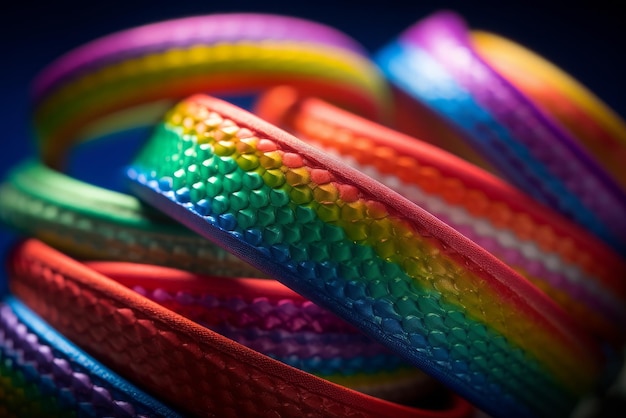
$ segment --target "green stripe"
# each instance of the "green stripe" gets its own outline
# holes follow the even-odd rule
[[[353,285],[356,298],[391,299],[393,313],[406,333],[423,336],[422,341],[413,340],[404,333],[393,335],[419,350],[429,347],[445,347],[449,354],[430,352],[436,361],[439,354],[443,355],[441,362],[471,364],[469,372],[492,377],[495,382],[541,410],[547,405],[568,409],[571,398],[531,354],[511,345],[486,324],[481,324],[467,317],[462,307],[452,305],[441,300],[439,294],[422,288],[397,265],[381,259],[371,247],[357,244],[347,239],[343,228],[321,221],[316,212],[317,201],[304,205],[297,205],[290,201],[288,186],[271,187],[264,183],[259,185],[259,173],[241,170],[232,158],[212,155],[208,146],[197,146],[193,137],[181,135],[181,129],[161,124],[134,164],[149,173],[154,170],[154,179],[168,179],[174,190],[181,191],[191,184],[212,178],[213,187],[205,187],[202,193],[189,193],[189,197],[195,205],[204,200],[212,202],[218,209],[214,216],[231,213],[230,206],[245,193],[253,206],[253,195],[268,196],[274,205],[263,199],[250,211],[259,213],[255,223],[240,211],[231,211],[236,220],[247,227],[247,231],[237,226],[236,231],[243,235],[261,235],[264,241],[256,246],[269,248],[273,245],[284,244],[288,246],[290,255],[289,264],[312,260],[319,266],[330,263],[337,266],[338,277]],[[241,188],[238,197],[216,184],[226,175]],[[197,174],[188,179],[189,173],[185,169],[195,164],[202,164]],[[333,280],[329,270],[328,278],[320,273],[319,281]],[[471,378],[458,373],[459,379]],[[485,397],[489,396],[489,388],[485,387]],[[273,253],[275,261],[281,262],[280,258]]]

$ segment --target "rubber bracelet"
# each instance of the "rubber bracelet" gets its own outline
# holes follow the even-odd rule
[[[14,168],[0,188],[0,221],[26,235],[36,237],[74,257],[82,259],[126,261],[161,265],[217,275],[263,277],[261,273],[233,255],[142,204],[134,197],[86,184],[33,161]]]
[[[293,368],[234,342],[167,309],[36,240],[28,240],[14,249],[9,262],[10,285],[12,292],[30,308],[76,344],[129,379],[141,383],[144,388],[189,416],[260,416],[277,415],[289,417],[311,415],[315,416],[412,417],[468,417],[472,411],[467,403],[454,396],[440,409],[420,409],[389,402],[354,391]],[[84,315],[87,308],[91,314]]]
[[[486,411],[495,415],[512,411],[521,416],[569,411],[578,396],[591,388],[603,368],[597,345],[541,292],[486,251],[433,216],[372,179],[251,114],[221,100],[199,95],[181,102],[168,115],[127,171],[134,194],[321,306],[327,308],[455,390]],[[232,182],[224,188],[226,174]],[[583,366],[579,359],[590,359]]]
[[[620,256],[593,236],[499,179],[442,150],[347,112],[315,98],[304,99],[292,88],[279,87],[263,95],[255,107],[255,113],[268,122],[284,128],[381,182],[437,217],[481,246],[521,273],[573,316],[576,322],[600,338],[610,342],[619,349],[625,339],[626,309],[626,265]]]
[[[626,242],[626,223],[622,215],[626,209],[626,195],[604,169],[589,156],[569,133],[559,126],[489,66],[474,52],[462,20],[452,13],[438,13],[416,24],[403,33],[398,39],[379,54],[377,61],[387,76],[416,98],[424,102],[464,131],[468,140],[507,178],[532,196],[551,206],[590,230],[617,249],[624,250]]]
[[[151,263],[233,276],[254,274],[261,277],[259,272],[229,253],[183,228],[172,225],[152,214],[132,197],[88,186],[40,165],[28,164],[14,171],[10,183],[0,188],[0,216],[7,224],[16,226],[35,236],[39,235],[52,245],[87,259],[93,258]],[[416,371],[398,367],[393,374],[391,370],[368,368],[359,352],[351,356],[359,342],[370,340],[359,334],[351,340],[341,335],[319,335],[317,356],[336,355],[323,362],[309,357],[301,359],[291,351],[281,351],[283,358],[293,366],[300,364],[307,371],[317,368],[325,373],[325,379],[341,382],[345,386],[356,387],[380,397],[391,396],[396,400],[409,396],[406,389],[415,389]],[[399,359],[391,359],[384,349],[379,349],[368,357],[369,363],[391,361],[398,366]],[[241,343],[247,337],[235,329],[213,329]],[[288,341],[284,334],[272,334],[256,344],[267,348],[267,340],[274,340],[285,346]],[[141,272],[153,278],[166,273],[149,266],[141,265]],[[257,285],[257,297],[269,289],[275,289],[276,285],[273,281],[262,280],[263,285]],[[186,312],[192,312],[205,318],[211,317],[212,311],[187,306]],[[295,343],[304,337],[310,351],[315,341],[305,335],[294,335],[290,340]],[[235,320],[250,320],[249,312],[233,312],[229,315]],[[337,369],[354,370],[353,376],[338,375]],[[296,316],[284,314],[289,320],[299,322]],[[200,289],[217,291],[206,284]],[[261,332],[257,330],[257,339],[262,340]],[[223,319],[224,311],[216,316]],[[396,388],[389,380],[397,382]],[[318,325],[317,332],[324,332]],[[300,318],[300,322],[310,319]],[[135,276],[139,273],[134,269]]]
[[[196,275],[183,271],[154,266],[126,263],[99,262],[86,264],[91,268],[171,310],[232,340],[289,365],[350,388],[384,399],[409,404],[420,398],[429,385],[437,386],[421,372],[409,365],[384,347],[327,311],[322,309],[275,281],[252,278],[232,278]]]
[[[107,36],[70,52],[45,69],[35,82],[34,121],[44,162],[55,168],[62,167],[65,154],[70,144],[86,137],[99,137],[118,131],[153,123],[176,101],[191,93],[208,92],[224,94],[245,93],[277,84],[290,84],[302,91],[316,94],[378,119],[388,113],[390,104],[386,84],[374,64],[364,55],[350,38],[322,25],[294,18],[260,14],[216,14],[206,16],[167,21],[133,29]]]
[[[12,296],[8,297],[0,306],[0,371],[0,412],[3,417],[100,417],[104,416],[124,418],[139,417],[179,417],[179,414],[125,380],[80,350]]]
[[[56,61],[40,75],[35,84],[36,112],[41,114],[49,104],[61,100],[51,112],[63,112],[73,107],[79,114],[69,113],[56,121],[74,128],[81,127],[81,112],[88,111],[84,98],[101,91],[110,94],[109,78],[97,80],[102,71],[112,71],[123,79],[131,74],[122,70],[153,71],[145,82],[158,82],[160,77],[175,77],[184,88],[201,87],[194,82],[199,70],[212,83],[209,87],[220,90],[255,90],[274,83],[290,82],[305,90],[314,86],[318,94],[350,99],[344,89],[350,88],[365,112],[365,108],[385,109],[386,97],[384,81],[354,41],[334,29],[301,19],[259,14],[228,14],[204,16],[163,22],[114,34],[79,48]],[[259,275],[244,264],[234,262],[233,257],[190,234],[162,226],[138,213],[146,211],[133,199],[79,183],[40,167],[17,172],[11,180],[22,184],[3,187],[6,198],[0,202],[0,216],[28,232],[80,258],[116,259],[160,264],[206,272],[208,267],[213,274]],[[123,110],[126,103],[116,103],[117,109],[99,109],[107,114],[90,121],[97,125],[95,136],[103,135],[117,129],[129,129],[147,121],[141,113],[156,114],[164,103],[151,96],[141,96],[141,83],[124,88],[124,94],[135,94],[144,104],[120,115],[113,112]],[[66,158],[69,145],[81,138],[70,136],[59,139],[53,135],[43,137],[43,148],[49,147],[57,163]],[[182,61],[173,67],[168,59],[183,48],[181,53],[191,61]],[[202,55],[203,48],[216,48],[211,56]],[[350,82],[336,84],[336,77],[350,77]],[[269,48],[280,40],[279,50]],[[96,106],[107,106],[99,98]],[[233,72],[240,66],[240,77]],[[41,186],[45,182],[54,192]],[[45,156],[44,160],[60,168]],[[156,91],[165,93],[161,85]],[[109,206],[109,198],[117,204]],[[123,94],[112,97],[117,101]],[[151,66],[142,66],[145,60]]]
[[[599,161],[622,186],[626,189],[626,173],[622,166],[626,156],[626,122],[608,106],[580,83],[551,63],[522,46],[494,34],[480,31],[472,31],[471,36],[472,44],[478,55],[544,111],[548,113],[569,130],[579,143]]]
[[[291,82],[305,90],[320,83],[318,94],[348,98],[344,89],[350,88],[361,105],[383,111],[385,100],[385,84],[356,42],[334,29],[302,19],[260,14],[227,14],[204,16],[168,21],[132,29],[108,36],[72,51],[45,70],[35,82],[35,107],[38,114],[48,114],[46,106],[53,106],[52,113],[74,108],[78,113],[69,112],[60,119],[51,116],[52,122],[71,125],[71,129],[81,127],[81,115],[89,109],[84,100],[100,92],[113,93],[108,82],[127,82],[127,78],[148,71],[143,80],[150,83],[163,82],[159,77],[173,77],[185,88],[200,88],[193,79],[200,74],[212,83],[211,88],[223,90],[259,89],[273,83]],[[190,233],[171,226],[162,226],[157,219],[146,219],[145,209],[135,199],[81,183],[41,167],[20,169],[11,177],[11,184],[3,187],[0,214],[6,221],[80,258],[113,259],[161,264],[200,272],[209,270],[214,274],[241,275],[260,275],[256,270],[234,260],[232,256]],[[99,136],[116,129],[129,129],[145,122],[141,112],[158,113],[164,104],[151,96],[141,96],[142,83],[124,87],[124,94],[137,94],[144,107],[123,116],[107,113],[122,110],[127,103],[116,102],[117,109],[111,109],[99,98],[96,104],[106,115],[91,121],[100,126]],[[69,145],[81,138],[70,136],[60,139],[52,135],[42,137],[44,152],[48,146],[55,162],[66,159]],[[178,53],[186,57],[180,63],[167,61]],[[335,83],[336,78],[350,77],[350,81],[339,85]],[[206,48],[212,49],[213,55],[203,55]],[[108,71],[113,73],[103,79],[97,78]],[[277,50],[272,49],[275,42],[282,42]],[[161,84],[156,91],[166,94]],[[121,98],[121,94],[112,96],[115,101]],[[309,65],[307,60],[317,60]]]
[[[34,236],[40,236],[56,247],[88,259],[94,256],[101,259],[128,260],[165,265],[234,276],[261,273],[223,250],[183,228],[177,228],[154,216],[150,217],[145,207],[129,196],[86,186],[80,182],[41,166],[29,164],[13,172],[9,184],[0,189],[0,215],[7,224],[20,227]],[[301,360],[290,353],[291,357],[286,359],[293,365],[307,361],[311,364],[310,368],[317,367],[331,375],[330,366],[345,370],[359,368],[364,370],[361,376],[335,377],[351,388],[361,382],[378,380],[382,389],[370,383],[370,393],[385,391],[391,378],[404,385],[412,383],[414,374],[398,368],[395,374],[383,369],[374,371],[379,375],[369,376],[361,358],[349,358],[342,362],[332,358],[324,363],[313,359]],[[349,341],[345,338],[330,342],[331,335],[326,335],[320,343],[325,344],[325,351],[338,350],[337,344],[342,344],[347,350]],[[389,353],[379,349],[377,357],[369,356],[369,362],[390,361]],[[236,317],[240,315],[247,321],[250,317],[249,313],[235,312],[230,315]],[[159,270],[141,265],[154,278]],[[355,341],[369,340],[361,335],[355,335]],[[273,288],[271,282],[264,281],[263,287]],[[221,332],[233,340],[232,329],[230,333]],[[291,321],[298,320],[290,315],[284,314]],[[306,342],[310,347],[314,342],[309,338]],[[210,316],[212,312],[206,311],[203,316]],[[318,350],[318,355],[323,355],[323,350]],[[271,314],[266,320],[272,321]]]

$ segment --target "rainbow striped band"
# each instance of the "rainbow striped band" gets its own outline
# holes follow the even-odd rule
[[[452,395],[436,409],[421,409],[397,404],[357,392],[294,368],[241,345],[194,322],[152,301],[123,285],[35,240],[28,240],[15,248],[9,263],[11,291],[31,309],[72,341],[131,380],[141,383],[144,388],[178,409],[186,416],[223,416],[242,415],[261,418],[271,412],[286,417],[298,417],[307,415],[373,417],[468,418],[472,410],[467,403]],[[132,268],[116,274],[130,284],[134,281]],[[93,267],[115,273],[110,267],[100,264]],[[154,285],[144,278],[141,283]]]
[[[363,49],[352,39],[329,27],[297,18],[260,14],[217,14],[156,23],[110,35],[70,52],[45,69],[35,81],[34,92],[35,126],[39,136],[43,161],[59,170],[67,159],[70,146],[82,140],[110,135],[154,123],[181,95],[203,89],[232,93],[254,92],[271,85],[287,83],[337,101],[371,115],[385,113],[388,99],[385,85],[376,68],[364,55]],[[1,191],[0,214],[4,221],[77,257],[155,263],[202,272],[247,276],[260,274],[225,252],[149,211],[134,198],[76,181],[42,166],[32,164],[16,170]]]
[[[623,162],[626,158],[626,122],[591,92],[570,76],[552,64],[519,45],[493,34],[474,30],[471,34],[473,46],[481,58],[502,75],[539,107],[565,127],[603,166],[622,185],[626,189],[626,172],[623,168]]]
[[[487,412],[500,415],[536,416],[568,413],[578,397],[592,388],[602,371],[602,360],[597,345],[542,293],[486,251],[427,212],[372,179],[264,121],[228,103],[205,96],[194,96],[180,103],[169,114],[128,170],[132,190],[142,199],[306,297],[333,312],[449,386]]]
[[[411,408],[354,392],[345,385],[401,402],[418,380],[417,366],[494,416],[565,416],[602,379],[611,350],[623,344],[625,285],[615,275],[625,272],[624,263],[611,249],[500,181],[459,160],[373,124],[353,126],[353,116],[321,103],[290,107],[274,121],[327,148],[324,152],[223,101],[196,95],[175,106],[128,170],[134,192],[142,199],[203,236],[204,240],[155,214],[133,198],[83,184],[36,164],[20,167],[0,190],[0,217],[59,248],[82,257],[147,262],[203,271],[219,268],[225,274],[264,275],[272,277],[347,321],[343,343],[359,355],[311,361],[310,357],[287,354],[305,349],[285,336],[295,329],[282,330],[280,347],[257,328],[287,314],[282,308],[238,317],[231,312],[247,302],[232,295],[233,305],[211,298],[217,317],[255,323],[252,330],[216,320],[206,312],[208,280],[199,293],[172,295],[165,280],[133,279],[130,265],[81,265],[34,240],[18,247],[11,262],[12,289],[23,301],[76,343],[114,369],[121,370],[188,415],[229,414],[298,416],[322,412],[333,416],[468,416],[469,406],[455,399],[440,411]],[[162,22],[109,36],[67,54],[42,73],[35,85],[35,125],[45,165],[62,169],[72,144],[157,123],[157,116],[189,93],[240,94],[286,83],[303,95],[316,95],[376,120],[389,116],[389,95],[379,72],[353,41],[328,27],[280,16],[229,14]],[[380,55],[399,70],[393,82],[406,83],[403,65],[417,62],[432,91],[460,94],[462,104],[434,98],[440,112],[450,112],[473,133],[487,130],[514,163],[502,163],[490,147],[478,148],[496,168],[523,167],[509,173],[520,186],[539,189],[538,197],[577,220],[616,248],[621,248],[623,198],[611,179],[547,118],[487,67],[473,66],[467,75],[443,46],[467,47],[460,21],[443,13],[410,30]],[[512,104],[526,111],[530,124],[552,139],[567,164],[557,170],[556,156],[537,155]],[[511,101],[502,106],[481,92],[476,73],[493,81]],[[589,203],[589,185],[578,186],[572,173],[582,168],[604,203]],[[306,349],[338,343],[329,329]],[[328,117],[297,113],[308,107],[326,109]],[[326,154],[328,150],[371,175],[373,179]],[[143,266],[143,274],[161,275],[159,268]],[[445,83],[427,77],[434,67]],[[189,321],[200,321],[234,341]],[[365,343],[356,328],[378,341]],[[355,373],[337,378],[338,369]],[[235,255],[253,266],[235,263]],[[336,385],[306,372],[342,383]],[[405,198],[376,181],[390,185]]]
[[[63,167],[66,151],[74,142],[153,124],[176,101],[192,93],[207,92],[214,94],[241,94],[280,84],[292,85],[304,92],[319,95],[374,118],[384,118],[388,113],[390,104],[386,85],[376,68],[350,38],[328,27],[301,19],[261,14],[217,14],[162,22],[110,35],[70,52],[56,61],[35,80],[34,122],[44,162],[56,168]]]
[[[256,105],[255,113],[267,121],[284,128],[381,182],[437,217],[496,256],[525,277],[563,307],[583,328],[617,348],[623,344],[626,319],[626,285],[621,278],[626,276],[626,265],[621,257],[588,232],[536,202],[498,178],[440,149],[339,109],[318,99],[300,97],[292,88],[279,87],[265,94]]]
[[[58,333],[15,298],[9,297],[0,304],[0,414],[4,417],[24,417],[41,418],[78,416],[85,417],[100,417],[133,418],[149,417],[176,418],[179,414],[125,380],[83,352]]]
[[[575,137],[539,108],[483,60],[474,49],[464,24],[457,15],[445,12],[436,14],[411,27],[378,54],[377,61],[388,78],[401,89],[434,111],[441,117],[461,131],[474,148],[505,177],[530,195],[588,229],[615,248],[623,252],[626,248],[626,194],[615,179],[585,150]]]

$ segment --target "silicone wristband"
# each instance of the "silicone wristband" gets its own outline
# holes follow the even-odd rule
[[[385,83],[375,66],[356,49],[355,42],[335,31],[322,25],[293,18],[259,14],[216,14],[207,16],[161,22],[107,36],[84,46],[63,56],[42,73],[35,83],[34,119],[44,161],[54,167],[61,167],[67,147],[82,137],[95,137],[155,122],[165,109],[186,95],[197,92],[228,93],[245,93],[277,84],[290,84],[305,92],[313,93],[355,109],[370,117],[377,118],[384,117],[390,104]]]
[[[442,150],[342,110],[315,98],[304,99],[293,89],[281,87],[264,94],[256,105],[255,113],[268,122],[284,128],[383,183],[453,227],[521,273],[571,314],[578,323],[599,337],[620,347],[624,340],[626,317],[626,284],[622,279],[626,274],[626,266],[621,258],[593,236],[495,177]]]
[[[623,162],[626,158],[626,122],[610,108],[591,92],[577,81],[549,62],[522,46],[494,34],[474,30],[471,34],[472,44],[478,55],[544,111],[554,117],[576,137],[579,141],[611,174],[621,184],[622,188],[626,188],[626,172],[623,168]]]
[[[144,200],[323,307],[329,309],[490,413],[525,416],[564,413],[572,408],[577,397],[592,388],[602,369],[598,347],[551,301],[528,282],[489,253],[425,211],[380,184],[270,124],[226,102],[206,96],[191,96],[172,110],[128,170],[132,190]],[[590,360],[581,365],[581,357]]]
[[[2,371],[0,379],[0,413],[4,417],[100,417],[104,416],[124,418],[137,417],[179,417],[179,414],[134,386],[80,350],[13,297],[8,297],[0,306],[0,367]]]
[[[91,268],[171,310],[228,338],[277,360],[336,383],[380,398],[408,404],[419,398],[427,386],[434,384],[424,374],[400,359],[383,346],[367,337],[350,325],[275,281],[249,278],[231,278],[194,275],[184,271],[138,264],[101,262],[86,264]]]
[[[46,114],[46,106],[53,106],[52,112],[64,112],[72,107],[79,113],[68,113],[56,122],[76,128],[81,126],[81,115],[89,109],[83,99],[99,92],[109,94],[111,78],[97,79],[102,72],[113,71],[111,77],[130,77],[134,71],[149,71],[144,80],[150,83],[158,82],[160,77],[175,77],[183,88],[196,88],[194,77],[200,74],[212,83],[209,87],[222,90],[255,90],[274,83],[292,82],[305,90],[315,85],[319,94],[350,99],[345,90],[347,85],[365,108],[384,109],[386,97],[385,84],[356,42],[332,28],[297,18],[257,14],[227,14],[204,16],[168,21],[132,29],[108,36],[72,51],[45,70],[35,82],[36,113]],[[234,257],[186,231],[163,225],[158,219],[146,219],[145,210],[135,199],[77,182],[42,167],[21,169],[11,177],[12,184],[3,187],[0,214],[6,221],[78,257],[125,260],[159,264],[216,274],[239,275],[259,275],[258,271],[234,261]],[[115,101],[115,110],[101,100],[96,103],[100,119],[90,121],[100,125],[100,134],[143,124],[142,111],[160,112],[164,104],[151,96],[141,96],[141,82],[124,88],[124,93],[111,98],[118,100],[125,94],[135,95],[145,106],[120,118],[114,111],[124,110],[125,103]],[[54,157],[45,161],[54,165],[67,157],[68,147],[80,137],[42,137],[44,152],[48,146]],[[167,60],[183,48],[181,54],[192,61],[176,63]],[[350,81],[337,85],[333,79],[349,77]],[[213,48],[214,54],[205,56],[202,48]],[[156,91],[171,99],[161,85]],[[123,124],[116,127],[111,117]],[[232,72],[241,65],[241,73]],[[309,65],[306,60],[317,60]],[[201,71],[193,65],[201,65]]]
[[[211,331],[145,298],[133,291],[35,240],[29,240],[14,249],[9,264],[10,286],[15,295],[49,323],[78,345],[131,380],[138,381],[153,394],[177,407],[188,416],[267,416],[273,414],[287,417],[311,415],[315,416],[430,417],[468,417],[472,411],[468,404],[454,397],[440,410],[418,409],[382,400],[345,388],[283,364]],[[87,308],[91,314],[84,315]]]
[[[255,40],[290,40],[332,45],[363,55],[365,51],[361,45],[334,28],[300,18],[290,16],[268,15],[241,13],[233,13],[191,17],[154,23],[116,33],[94,41],[87,45],[76,49],[49,67],[36,81],[33,88],[35,97],[41,97],[58,85],[74,75],[88,71],[96,66],[102,67],[126,58],[140,56],[152,52],[160,52],[166,49],[181,48],[209,43],[228,42],[238,41],[242,39]]]
[[[228,252],[145,206],[134,197],[93,186],[74,179],[37,163],[28,162],[12,170],[7,180],[0,188],[0,221],[27,235],[36,237],[74,257],[89,259],[127,261],[161,265],[219,275],[264,277],[261,273]]]
[[[14,171],[10,183],[0,188],[0,216],[7,224],[19,227],[33,236],[39,236],[56,247],[88,259],[93,258],[134,261],[171,266],[232,276],[261,275],[259,271],[202,238],[175,224],[171,225],[153,214],[132,197],[89,186],[39,165],[29,164]],[[337,381],[348,387],[361,386],[371,394],[384,397],[381,393],[391,393],[398,399],[399,389],[404,389],[402,396],[408,396],[405,386],[414,386],[416,371],[409,371],[399,366],[399,359],[385,350],[366,347],[378,346],[362,335],[349,336],[332,334],[318,325],[312,338],[297,333],[290,337],[293,346],[288,350],[279,350],[283,360],[306,371],[318,370],[326,379]],[[258,330],[250,343],[259,351],[267,350],[269,345],[285,345],[289,342],[285,333],[265,336]],[[229,328],[216,329],[220,322],[211,324],[214,330],[241,343],[247,337],[241,330]],[[296,356],[300,340],[306,341],[307,347],[301,351],[307,354],[315,345],[315,356],[330,357],[324,361]],[[198,306],[192,307],[187,300],[185,311],[202,317],[205,321],[216,313]],[[233,320],[250,321],[250,312],[241,311],[241,301],[236,310],[227,315]],[[140,268],[156,282],[160,270],[142,264]],[[256,296],[262,296],[265,290],[273,288],[273,281],[262,281],[263,285],[256,285]],[[292,312],[284,312],[281,318],[299,323],[311,318],[300,318]],[[358,348],[364,344],[363,351],[372,353],[366,358],[359,354],[348,355],[350,351]],[[276,323],[276,317],[264,311],[269,317],[258,320]],[[396,365],[395,370],[385,369],[386,364]],[[226,314],[222,312],[214,317],[223,320]],[[202,288],[216,291],[206,284]],[[393,379],[400,388],[393,388]],[[342,355],[340,347],[348,351]],[[150,287],[150,283],[144,283],[144,287]],[[235,300],[234,294],[228,297]]]
[[[483,61],[473,50],[462,19],[451,13],[440,13],[427,18],[405,31],[396,42],[387,47],[378,56],[379,64],[390,80],[401,85],[407,92],[428,105],[464,131],[468,140],[505,176],[529,194],[558,210],[590,230],[616,248],[624,250],[626,242],[626,223],[622,215],[626,209],[626,195],[612,178],[577,144],[576,140],[560,127]]]

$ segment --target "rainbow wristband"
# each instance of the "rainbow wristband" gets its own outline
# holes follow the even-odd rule
[[[602,358],[595,343],[541,292],[486,251],[438,219],[372,179],[264,121],[228,103],[205,96],[194,96],[180,103],[169,114],[128,170],[132,190],[142,199],[321,306],[327,308],[462,395],[490,414],[519,416],[564,415],[574,406],[577,398],[592,389],[602,372]]]
[[[452,395],[437,409],[420,409],[378,399],[316,377],[263,355],[191,321],[152,301],[119,283],[35,240],[29,240],[15,248],[9,261],[10,286],[13,293],[35,312],[71,340],[129,379],[138,382],[151,393],[174,406],[187,416],[237,416],[264,417],[271,413],[287,417],[316,416],[458,418],[469,417],[472,411],[467,403]]]
[[[219,247],[175,224],[170,224],[129,196],[93,187],[36,164],[26,164],[13,172],[8,183],[0,188],[0,211],[3,221],[41,238],[67,252],[89,259],[122,260],[173,266],[193,271],[234,276],[262,276],[260,272]],[[327,379],[381,398],[409,402],[415,397],[415,386],[425,386],[423,375],[400,361],[398,357],[370,342],[359,352],[354,352],[359,342],[363,344],[371,340],[361,334],[345,335],[313,325],[315,332],[289,334],[285,331],[233,328],[231,323],[219,323],[225,316],[224,309],[217,313],[203,304],[192,307],[189,300],[185,298],[185,306],[168,304],[167,308],[192,315],[191,319],[200,322],[225,336],[289,364]],[[248,279],[248,285],[234,286],[228,284],[247,280],[233,279],[190,284],[193,291],[205,293],[194,296],[198,300],[206,303],[206,292],[217,292],[216,286],[222,287],[219,297],[226,298],[226,289],[248,289],[251,296],[262,298],[268,292],[278,298],[277,283],[270,280]],[[167,284],[165,273],[149,265],[122,264],[117,270],[108,269],[106,275],[120,275],[127,280],[131,270],[136,277],[139,270],[151,277],[151,281],[143,279],[142,286],[152,298],[161,293],[154,286]],[[242,302],[234,302],[238,296],[233,291],[225,307],[238,308],[227,316],[233,321],[250,319],[250,313],[242,310]],[[297,323],[310,320],[309,315],[303,318],[291,309],[259,321],[277,322],[276,316],[286,321]],[[276,351],[267,345],[273,342],[289,349]],[[306,341],[307,348],[300,349],[304,354],[299,356],[298,341]],[[282,288],[284,302],[295,295]],[[169,283],[169,291],[179,292]],[[309,354],[316,346],[316,355]],[[186,276],[187,285],[192,280]]]
[[[433,110],[461,132],[477,151],[504,176],[527,193],[585,227],[620,251],[626,249],[626,195],[615,180],[586,152],[572,135],[561,127],[484,61],[474,50],[462,20],[453,13],[444,12],[436,14],[414,25],[378,54],[377,61],[388,78],[401,89]]]
[[[572,327],[567,318],[517,275],[458,234],[365,177],[357,177],[322,156],[312,170],[300,165],[300,145],[294,152],[266,149],[276,139],[269,135],[256,150],[257,143],[239,142],[233,155],[231,138],[239,129],[239,113],[235,112],[237,123],[221,125],[217,150],[198,145],[196,155],[174,154],[180,163],[156,164],[157,169],[171,172],[154,173],[151,164],[159,159],[159,150],[138,168],[147,172],[130,171],[140,183],[153,174],[159,182],[144,182],[166,198],[138,186],[144,197],[177,211],[179,218],[199,231],[222,231],[216,239],[228,249],[253,250],[244,257],[298,290],[310,291],[353,323],[373,331],[378,338],[493,414],[547,415],[568,413],[578,397],[590,390],[601,372],[603,360],[592,342]],[[384,114],[386,95],[367,63],[361,67],[360,59],[343,61],[327,51],[337,46],[335,40],[324,39],[323,55],[332,58],[300,61],[307,80],[283,74],[271,76],[251,64],[261,61],[275,68],[284,68],[263,54],[275,51],[273,41],[250,47],[224,47],[229,58],[225,60],[228,70],[254,68],[256,73],[232,82],[220,75],[222,60],[196,66],[212,77],[196,78],[191,61],[206,54],[183,47],[180,53],[166,35],[153,45],[118,49],[124,43],[103,41],[62,58],[43,79],[37,92],[37,121],[46,163],[59,168],[70,145],[84,137],[94,137],[152,122],[154,115],[172,100],[197,89],[228,94],[288,81],[305,93],[318,94],[369,115]],[[152,82],[149,74],[179,76],[180,81],[158,90],[158,98],[135,86],[139,79]],[[173,133],[162,127],[172,144],[180,129],[202,136],[194,112],[170,125],[178,125]],[[253,153],[259,151],[262,176],[250,175],[243,189],[238,189],[237,167],[249,174],[256,163]],[[323,74],[353,74],[337,83],[313,76],[320,62],[325,63]],[[322,291],[311,285],[314,276],[329,282]],[[341,44],[339,55],[359,57]],[[237,59],[240,50],[253,56],[249,61]],[[138,52],[150,58],[122,59]],[[256,35],[244,34],[240,38],[257,41]],[[139,62],[155,64],[148,72]],[[124,94],[106,96],[120,87]],[[185,160],[199,158],[195,168]],[[335,175],[340,175],[339,187],[334,189]],[[590,359],[584,366],[573,358]],[[127,36],[129,32],[119,35],[119,39],[135,39]],[[175,199],[180,206],[167,203],[167,199]],[[210,159],[216,164],[208,166],[201,164]],[[302,287],[294,286],[298,280],[306,282]],[[103,48],[103,58],[94,51]],[[183,45],[189,33],[181,35]],[[311,157],[305,149],[304,160]]]
[[[552,64],[521,46],[494,34],[474,30],[471,34],[472,44],[478,55],[523,93],[546,113],[558,120],[602,165],[622,185],[626,189],[626,172],[623,168],[623,162],[626,158],[626,122],[591,92],[574,79]]]
[[[192,93],[209,92],[216,94],[243,94],[280,84],[292,85],[302,91],[320,96],[377,119],[388,116],[390,103],[386,84],[376,68],[353,40],[337,31],[322,25],[296,18],[259,14],[234,14],[218,14],[174,20],[147,25],[110,35],[71,51],[46,68],[35,81],[34,98],[34,122],[44,162],[55,168],[63,167],[67,149],[75,142],[153,124],[176,101]]]
[[[59,334],[15,298],[9,297],[0,304],[0,414],[4,417],[50,418],[55,417],[100,417],[133,418],[152,417],[175,418],[181,415],[131,384],[83,352]]]
[[[624,344],[626,317],[626,284],[622,279],[626,274],[626,265],[619,255],[586,231],[528,197],[498,178],[442,150],[337,108],[318,99],[301,97],[292,88],[279,87],[263,95],[255,107],[255,113],[270,123],[284,128],[381,182],[437,217],[496,256],[525,277],[559,304],[583,327],[600,339],[619,349]]]

